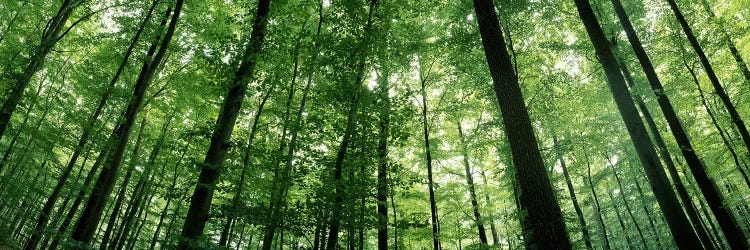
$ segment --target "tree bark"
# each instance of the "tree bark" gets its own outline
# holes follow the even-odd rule
[[[343,201],[343,191],[341,186],[341,182],[344,162],[351,138],[355,132],[357,113],[359,108],[361,87],[363,81],[365,65],[368,52],[369,42],[371,35],[374,18],[375,9],[377,5],[377,0],[371,0],[369,6],[369,12],[368,17],[360,47],[365,49],[360,56],[357,67],[356,78],[352,85],[350,85],[353,90],[351,95],[350,106],[347,117],[347,121],[343,137],[339,146],[334,164],[333,182],[334,188],[334,199],[331,212],[332,213],[329,228],[326,250],[335,250],[337,246],[341,222]]]
[[[389,151],[388,144],[390,133],[390,121],[391,103],[389,95],[389,77],[390,71],[384,70],[380,76],[381,78],[378,91],[379,102],[381,102],[381,109],[379,112],[379,122],[378,145],[377,149],[378,157],[377,182],[377,192],[376,196],[377,200],[378,230],[378,250],[388,250],[388,195],[389,191],[388,184],[388,155]]]
[[[647,131],[641,120],[628,90],[614,54],[611,49],[603,31],[590,5],[588,0],[575,0],[579,14],[607,76],[609,86],[631,139],[635,146],[636,150],[657,200],[664,215],[678,247],[683,248],[691,248],[701,244],[684,213],[674,192],[671,188],[669,182],[652,143],[649,139]]]
[[[37,219],[36,224],[33,230],[32,235],[26,243],[25,248],[27,250],[35,249],[39,240],[40,240],[49,220],[49,216],[68,178],[85,146],[88,142],[91,132],[103,110],[108,100],[115,85],[125,68],[132,53],[133,49],[137,43],[144,28],[150,19],[157,2],[158,1],[154,1],[148,11],[143,21],[136,32],[129,46],[126,51],[120,64],[108,87],[100,99],[97,107],[92,115],[88,119],[78,142],[75,148],[52,193],[48,198],[43,207]]]
[[[593,248],[590,235],[585,218],[575,193],[575,190],[567,168],[567,165],[559,148],[559,144],[556,135],[553,134],[552,138],[553,140],[553,146],[557,159],[560,163],[564,178],[565,178],[570,197],[580,224],[584,242],[587,249],[591,249]]]
[[[510,145],[516,177],[521,192],[519,199],[521,207],[526,213],[521,219],[525,236],[524,240],[527,248],[552,249],[571,249],[570,243],[560,208],[555,196],[540,153],[518,81],[499,24],[493,1],[489,0],[474,0],[474,6],[487,61],[492,78],[496,96],[502,115],[505,131]]]
[[[253,23],[251,36],[237,70],[225,98],[220,114],[216,121],[209,148],[202,164],[198,181],[192,195],[187,215],[182,229],[181,238],[177,249],[196,249],[198,246],[192,242],[202,235],[204,228],[209,216],[209,211],[215,187],[230,144],[230,140],[237,117],[247,88],[248,80],[252,79],[257,61],[262,47],[268,22],[268,16],[270,4],[270,0],[259,0],[255,19]]]
[[[62,4],[56,14],[47,23],[42,33],[40,44],[33,47],[28,64],[24,67],[23,72],[12,72],[9,80],[13,82],[13,86],[9,93],[0,110],[0,139],[2,138],[13,114],[23,95],[23,93],[30,82],[32,77],[42,68],[46,57],[52,50],[56,44],[65,34],[65,25],[70,16],[75,9],[83,3],[72,0],[63,0]]]
[[[485,248],[489,247],[488,240],[486,234],[484,225],[483,220],[479,211],[479,207],[474,183],[472,171],[470,165],[466,140],[463,131],[460,120],[459,122],[458,120],[457,125],[463,158],[467,184],[470,196],[472,208],[474,216],[477,226],[481,247],[479,248]]]
[[[657,101],[664,115],[672,133],[703,195],[725,234],[731,245],[735,248],[747,249],[749,247],[747,243],[747,238],[739,229],[739,227],[732,215],[724,206],[723,197],[716,186],[713,185],[711,180],[706,171],[705,167],[697,155],[668,97],[665,92],[656,72],[631,23],[628,16],[619,0],[611,0],[621,23],[624,28],[629,41],[648,79],[652,89],[657,98]],[[702,238],[705,247],[711,248],[711,244],[704,229]],[[673,0],[669,0],[672,5],[673,10],[678,13],[677,7]],[[696,220],[693,224],[700,225],[700,220]],[[685,205],[687,209],[690,200],[688,199]],[[684,18],[677,18],[684,22]]]

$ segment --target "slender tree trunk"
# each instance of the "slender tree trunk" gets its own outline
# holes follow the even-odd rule
[[[210,208],[215,186],[218,180],[223,163],[230,145],[230,140],[233,130],[247,87],[248,80],[252,78],[262,46],[268,21],[268,16],[270,4],[270,0],[259,0],[255,19],[253,23],[251,36],[244,53],[237,71],[227,93],[219,116],[216,121],[215,129],[212,135],[210,145],[201,168],[200,174],[190,202],[188,212],[182,230],[182,236],[177,249],[197,249],[196,244],[190,244],[203,234],[204,228],[209,216],[208,212]]]
[[[643,210],[649,220],[650,227],[652,231],[655,242],[656,240],[657,249],[663,249],[660,239],[660,235],[655,224],[654,220],[653,215],[648,207],[648,203],[645,195],[637,177],[638,176],[632,176],[632,181],[635,183],[636,189],[639,195]]]
[[[611,0],[627,35],[629,41],[637,56],[648,79],[652,89],[657,97],[657,101],[666,119],[672,133],[703,195],[726,235],[731,245],[735,248],[746,249],[750,247],[747,243],[747,238],[739,229],[739,227],[732,215],[723,205],[723,197],[718,188],[712,185],[712,180],[708,175],[703,164],[697,155],[669,99],[664,91],[663,87],[648,56],[645,51],[622,5],[619,0]],[[678,9],[674,0],[669,0],[670,4],[680,20],[687,34],[689,30],[685,21]],[[705,247],[711,248],[711,244],[704,229],[702,238]],[[700,226],[700,221],[698,220],[692,224]],[[685,206],[686,208],[690,207],[687,199]],[[750,142],[750,136],[746,142]],[[745,129],[743,124],[741,129]],[[747,148],[750,149],[750,143]],[[693,46],[697,45],[697,41]]]
[[[35,249],[49,220],[49,216],[67,180],[70,173],[73,169],[78,158],[88,142],[91,132],[103,110],[110,96],[115,84],[118,80],[128,62],[130,56],[152,14],[157,2],[158,1],[154,1],[137,31],[125,53],[123,58],[115,74],[111,80],[109,85],[102,96],[95,111],[87,121],[79,140],[75,148],[52,193],[48,198],[38,218],[32,235],[26,243],[25,248],[27,250]]]
[[[494,218],[490,219],[490,225],[493,242],[493,246],[494,244],[496,246],[500,244],[497,229],[496,227]],[[485,186],[489,185],[487,179],[484,169],[480,169],[480,173],[482,177],[483,183]],[[484,197],[486,203],[490,205],[490,200],[491,200],[489,195],[488,192],[485,192]],[[490,216],[490,217],[494,217],[494,216]]]
[[[20,101],[26,88],[29,84],[32,78],[42,67],[47,56],[52,50],[58,41],[66,34],[65,25],[71,14],[82,3],[74,0],[63,0],[62,4],[57,12],[47,23],[42,33],[41,40],[39,44],[31,48],[29,62],[24,67],[23,72],[11,72],[10,81],[14,83],[0,111],[0,139],[2,138],[7,127],[10,122],[11,117]]]
[[[472,171],[470,165],[466,140],[463,131],[460,120],[459,122],[458,120],[457,125],[462,152],[466,176],[467,184],[469,191],[474,218],[476,222],[480,240],[481,247],[486,249],[489,245],[484,226],[483,219],[480,214],[479,209]]]
[[[430,200],[431,220],[432,228],[433,250],[441,250],[440,243],[438,212],[435,197],[431,149],[429,139],[430,141],[427,116],[428,108],[426,98],[426,89],[425,91],[426,77],[420,73],[421,83],[421,87],[420,91],[422,98],[421,102],[422,106],[421,116],[422,120],[423,136],[427,170],[429,198]]]
[[[108,221],[106,229],[101,241],[100,250],[106,250],[110,244],[110,238],[117,224],[117,220],[121,211],[133,171],[138,162],[143,134],[144,128],[145,128],[149,112],[146,112],[143,116],[133,149],[127,172],[120,186],[120,191],[119,191]]]
[[[691,206],[692,200],[683,183],[682,179],[678,173],[674,163],[671,158],[665,142],[653,118],[641,96],[637,95],[633,95],[633,98],[639,109],[650,130],[657,148],[672,180],[675,189],[679,198],[683,203],[683,207],[689,219],[699,238],[706,246],[707,243],[707,249],[711,249],[710,242],[707,232],[700,224],[698,213]],[[620,60],[620,66],[624,76],[631,89],[635,90],[635,83],[629,70],[624,62]]]
[[[553,140],[553,145],[556,156],[560,164],[567,186],[579,223],[580,224],[584,242],[587,249],[592,249],[592,244],[590,234],[588,230],[584,215],[581,208],[575,193],[574,187],[567,168],[567,165],[559,148],[560,146],[557,139],[556,135],[553,134],[552,138]]]
[[[609,86],[631,139],[635,146],[636,150],[661,209],[665,217],[678,247],[683,248],[690,248],[701,244],[682,209],[674,192],[671,188],[669,182],[652,143],[649,139],[647,130],[641,121],[617,62],[603,31],[596,18],[588,0],[575,0],[579,14],[604,69],[608,80]]]
[[[604,249],[607,250],[611,249],[605,224],[600,211],[601,206],[596,192],[594,183],[592,179],[591,172],[591,166],[589,161],[588,156],[586,156],[587,170],[587,178],[589,186],[594,202],[591,203],[598,223],[597,223],[602,233],[602,239],[604,243],[603,246]]]
[[[343,204],[343,191],[341,185],[342,175],[344,162],[351,138],[355,132],[357,114],[360,103],[360,93],[364,75],[365,66],[372,29],[372,24],[374,20],[374,16],[377,0],[371,0],[369,6],[369,14],[360,46],[362,50],[356,71],[356,79],[350,86],[353,88],[351,96],[350,105],[347,117],[347,121],[343,137],[339,146],[334,164],[333,182],[334,188],[334,200],[332,206],[328,237],[326,250],[334,250],[337,248],[338,236],[340,229],[342,208]]]
[[[619,207],[616,203],[615,205],[615,200],[610,192],[606,192],[609,197],[612,204],[613,209],[614,208],[617,219],[623,234],[625,235],[625,237],[627,244],[627,249],[633,249],[634,247],[629,233],[625,226],[625,224],[620,213]]]
[[[745,78],[746,84],[750,85],[750,70],[745,62],[738,49],[736,45],[732,40],[728,32],[725,28],[724,23],[720,19],[716,17],[709,4],[706,0],[701,0],[701,3],[703,6],[710,19],[716,23],[719,27],[722,38],[726,44],[729,49],[732,56],[737,64],[739,70]]]
[[[107,201],[117,177],[124,152],[134,124],[143,103],[145,93],[165,55],[169,44],[175,31],[178,20],[183,4],[183,0],[177,0],[168,28],[159,46],[159,50],[154,54],[157,44],[153,43],[149,49],[150,58],[144,62],[134,89],[133,97],[130,101],[123,115],[123,119],[121,125],[113,132],[112,137],[114,142],[112,152],[105,164],[105,167],[100,174],[96,184],[73,234],[73,239],[88,244],[92,239],[95,230],[102,216],[102,211]]]
[[[164,221],[167,216],[170,205],[175,195],[175,191],[177,183],[178,176],[178,172],[182,162],[190,146],[190,142],[192,137],[187,138],[187,142],[180,152],[182,152],[180,156],[174,166],[174,170],[171,185],[169,186],[169,190],[166,195],[166,203],[160,215],[160,218],[151,240],[149,249],[154,249],[160,234],[160,230],[162,226]]]
[[[391,107],[389,93],[389,77],[390,71],[384,70],[380,76],[380,80],[378,97],[382,107],[379,114],[379,123],[378,146],[377,192],[376,196],[377,200],[378,228],[378,250],[388,250],[388,184],[388,152],[389,154],[388,144],[390,133],[390,117]]]
[[[628,200],[625,193],[625,189],[619,176],[616,169],[616,165],[615,167],[610,160],[610,167],[611,167],[620,192],[619,193],[627,212],[629,216],[633,222],[636,228],[642,244],[644,249],[648,249],[648,246],[639,223],[633,213]],[[608,160],[612,158],[607,157]],[[614,204],[614,199],[613,202]]]
[[[691,28],[674,0],[667,0],[691,45],[698,57],[716,93],[719,97],[724,105],[731,119],[739,133],[749,153],[750,151],[750,134],[731,100],[721,84],[713,68],[698,41]],[[740,230],[736,227],[736,223],[728,212],[724,213],[718,210],[717,203],[721,201],[721,196],[717,202],[716,198],[706,197],[709,206],[714,213],[730,245],[734,249],[748,249],[747,236]],[[702,191],[704,185],[708,185],[699,180],[698,184]]]
[[[571,249],[570,243],[560,208],[555,196],[541,156],[519,84],[499,24],[493,1],[489,0],[474,0],[474,6],[484,49],[496,96],[501,112],[506,135],[510,145],[516,178],[521,191],[519,199],[521,207],[526,213],[521,219],[526,247],[531,249],[535,248],[544,249]]]

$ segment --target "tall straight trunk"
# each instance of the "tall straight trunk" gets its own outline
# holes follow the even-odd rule
[[[648,246],[639,223],[633,213],[629,202],[626,195],[625,190],[620,177],[616,169],[616,166],[610,162],[610,167],[611,167],[617,184],[620,191],[619,193],[627,212],[632,221],[635,226],[642,243],[644,249],[648,249]],[[612,158],[607,157],[608,160]],[[614,199],[613,202],[614,204]]]
[[[667,171],[672,180],[674,187],[677,192],[678,198],[682,201],[686,214],[690,220],[693,227],[701,241],[707,249],[711,249],[710,242],[707,232],[700,222],[699,216],[697,212],[692,206],[692,200],[683,183],[682,178],[678,173],[674,163],[671,158],[665,142],[655,122],[644,101],[640,95],[634,95],[633,98],[649,128],[656,144],[656,148],[659,152],[662,159],[666,165]],[[635,90],[636,86],[631,74],[624,61],[619,62],[623,74],[631,89]]]
[[[619,207],[616,203],[615,205],[615,200],[611,193],[612,192],[606,192],[610,200],[615,211],[616,217],[617,219],[623,234],[625,235],[625,237],[627,245],[626,249],[633,249],[634,247],[629,233],[622,218]]]
[[[744,179],[747,186],[750,187],[750,180],[747,175],[746,171],[745,171],[737,153],[726,134],[725,135],[726,131],[720,126],[714,113],[712,109],[708,104],[703,90],[698,79],[696,74],[693,68],[688,65],[687,61],[683,61],[692,78],[698,90],[701,101],[702,104],[710,118],[713,125],[718,131],[723,143],[728,150],[732,157],[737,168],[743,176]]]
[[[189,149],[192,137],[187,138],[187,142],[180,152],[182,152],[180,156],[174,166],[174,170],[171,184],[168,189],[166,196],[166,203],[160,215],[160,218],[151,240],[149,248],[150,250],[154,249],[160,234],[161,228],[165,219],[167,216],[170,205],[175,195],[175,188],[177,184],[178,175],[178,171],[184,158],[186,154]]]
[[[716,17],[709,4],[706,0],[701,0],[701,4],[702,4],[709,17],[712,21],[716,22],[719,28],[722,38],[726,44],[731,54],[737,65],[739,70],[744,77],[747,85],[750,85],[750,70],[747,65],[742,56],[736,45],[725,28],[724,23],[720,19]]]
[[[113,132],[112,137],[114,142],[112,152],[109,156],[98,178],[91,196],[90,196],[85,208],[73,234],[73,239],[88,244],[92,239],[95,230],[102,216],[103,209],[106,204],[118,174],[123,155],[135,121],[143,103],[146,91],[151,82],[165,55],[169,44],[175,31],[178,20],[180,15],[184,0],[177,0],[175,6],[169,25],[163,38],[158,46],[158,52],[154,53],[157,46],[156,42],[152,43],[148,53],[149,57],[143,64],[142,68],[135,86],[132,98],[123,114],[123,118],[119,127]]]
[[[24,117],[19,127],[24,128],[27,124],[29,120],[31,112],[36,106],[38,102],[41,92],[46,85],[44,84],[46,76],[40,83],[29,105],[24,114]],[[1,172],[10,157],[15,148],[16,143],[21,136],[23,134],[19,131],[13,137],[12,136],[7,148],[3,154],[2,158],[0,160],[0,170]]]
[[[640,160],[643,166],[654,194],[666,219],[673,236],[678,247],[683,248],[691,248],[701,244],[682,209],[676,196],[670,185],[667,177],[645,127],[638,114],[614,54],[611,49],[603,31],[590,5],[588,0],[575,0],[578,12],[605,71],[609,86],[631,139],[635,147]]]
[[[479,211],[479,206],[473,178],[473,174],[470,165],[466,140],[463,131],[460,120],[459,122],[458,120],[457,125],[463,158],[467,184],[470,196],[473,214],[476,222],[481,246],[485,248],[489,246],[488,241],[485,230],[483,219]]]
[[[120,186],[120,190],[118,193],[108,221],[106,229],[101,241],[100,250],[106,250],[110,244],[110,238],[114,229],[117,225],[117,220],[121,212],[122,205],[123,205],[133,172],[135,170],[140,154],[140,150],[143,136],[143,132],[146,125],[149,112],[146,112],[143,116],[133,149],[131,156],[130,162],[129,162],[126,174]]]
[[[111,80],[108,87],[100,99],[97,107],[94,112],[89,118],[85,124],[82,133],[76,146],[52,193],[48,198],[43,207],[37,219],[32,235],[26,243],[24,249],[29,250],[35,249],[39,240],[40,240],[49,220],[49,216],[65,184],[79,157],[87,143],[93,128],[98,120],[108,100],[115,85],[125,68],[134,48],[137,43],[144,28],[149,21],[156,6],[157,1],[154,1],[148,11],[143,21],[136,32],[130,44],[125,53],[115,74]]]
[[[747,129],[736,108],[721,84],[716,74],[705,53],[699,43],[691,28],[674,0],[667,0],[687,38],[698,57],[716,93],[721,100],[740,135],[749,153],[750,151],[750,134]],[[747,243],[747,238],[738,228],[733,228],[729,218],[725,218],[717,219],[728,240],[733,249],[746,249],[750,247]],[[717,213],[714,209],[711,201],[708,201],[710,207],[715,214]],[[704,185],[699,182],[699,186]]]
[[[426,89],[425,91],[426,77],[420,73],[421,83],[420,93],[422,97],[421,102],[422,106],[421,109],[421,113],[423,133],[423,138],[426,164],[427,168],[428,186],[430,205],[432,230],[433,248],[435,250],[441,249],[440,245],[439,230],[439,217],[435,197],[432,160],[428,125],[429,121],[427,119],[428,108],[426,98]]]
[[[82,1],[70,0],[63,0],[59,9],[53,17],[47,22],[42,34],[40,43],[32,47],[32,51],[29,52],[30,56],[29,62],[25,65],[22,72],[12,72],[9,80],[12,82],[13,86],[10,90],[0,110],[0,139],[2,138],[13,114],[33,76],[41,69],[47,56],[52,50],[56,44],[67,32],[65,28],[67,21],[74,10],[83,3]]]
[[[499,245],[499,239],[497,229],[496,227],[494,217],[490,222],[490,228],[493,241],[493,245]],[[483,185],[487,186],[488,184],[487,177],[483,168],[482,170],[481,168],[480,173],[483,181]],[[490,200],[491,200],[489,195],[488,192],[485,192],[484,197],[486,203],[490,205]]]
[[[703,195],[730,243],[735,248],[746,249],[750,247],[747,243],[747,238],[741,231],[736,221],[732,216],[731,212],[726,209],[723,204],[723,197],[708,175],[703,164],[697,155],[669,99],[664,91],[663,87],[648,56],[639,39],[630,21],[628,16],[619,0],[611,0],[614,6],[620,21],[624,28],[629,41],[648,79],[652,89],[657,98],[657,101],[666,119],[672,133]],[[704,237],[704,245],[710,247],[711,245],[708,237]],[[676,4],[671,7],[678,13]],[[669,0],[670,4],[674,4],[674,0]],[[685,17],[679,18],[683,23]],[[694,224],[700,225],[699,220]],[[744,124],[741,129],[745,129]],[[750,143],[748,147],[750,150]]]
[[[388,155],[389,151],[388,144],[390,133],[390,121],[391,103],[389,95],[389,77],[390,71],[384,70],[380,76],[381,77],[378,92],[379,103],[381,101],[381,109],[379,112],[379,122],[378,145],[377,149],[378,157],[377,182],[377,212],[378,218],[377,222],[378,228],[378,250],[388,250],[388,195],[389,191],[388,186]]]
[[[559,144],[557,138],[554,133],[552,137],[553,141],[553,146],[557,159],[560,163],[564,178],[565,178],[570,197],[580,224],[584,242],[587,249],[592,249],[592,244],[590,234],[588,230],[584,215],[581,208],[575,193],[575,190],[567,168],[567,165],[559,148]]]
[[[502,115],[505,133],[510,145],[515,174],[520,191],[519,200],[522,209],[526,212],[521,220],[526,248],[553,249],[570,249],[571,247],[560,207],[555,196],[540,153],[518,80],[505,43],[503,33],[500,27],[493,0],[475,0],[473,1],[486,58],[493,81],[494,90]]]
[[[393,212],[393,229],[394,241],[393,248],[394,250],[398,250],[399,246],[398,233],[398,218],[397,213],[394,196],[395,196],[395,192],[393,187],[392,185],[389,194],[391,208]],[[391,176],[389,179],[393,180]],[[389,176],[390,177],[390,171],[388,174]]]
[[[189,244],[201,236],[208,218],[215,185],[220,175],[220,171],[225,160],[227,152],[230,146],[230,139],[246,92],[248,81],[252,79],[257,61],[261,50],[268,22],[268,16],[270,5],[270,0],[259,0],[253,25],[250,39],[242,56],[239,67],[235,73],[231,84],[226,95],[221,111],[216,121],[209,148],[202,164],[200,174],[191,199],[187,215],[182,229],[181,238],[178,245],[178,249],[197,249],[196,244]]]
[[[660,235],[655,224],[654,220],[653,215],[648,207],[648,202],[641,186],[637,177],[639,176],[632,176],[632,181],[635,183],[636,189],[639,195],[643,210],[649,220],[650,227],[656,242],[657,249],[663,249],[660,239]]]
[[[604,243],[603,246],[604,249],[607,250],[611,249],[605,224],[600,211],[601,206],[596,192],[594,182],[591,175],[591,166],[587,155],[585,158],[587,165],[587,179],[592,196],[595,201],[591,203],[595,214],[595,218],[597,219],[597,223],[602,233],[602,239]]]
[[[351,138],[355,132],[357,120],[357,113],[359,108],[361,87],[364,78],[364,74],[366,59],[369,54],[369,44],[371,36],[375,10],[378,2],[377,0],[371,0],[369,4],[369,10],[367,22],[360,43],[360,56],[356,70],[356,74],[355,81],[349,86],[353,89],[352,91],[349,110],[347,116],[347,121],[343,137],[339,146],[333,168],[334,201],[332,205],[331,214],[326,250],[333,250],[337,249],[338,238],[341,222],[344,190],[342,190],[341,184],[344,162]]]

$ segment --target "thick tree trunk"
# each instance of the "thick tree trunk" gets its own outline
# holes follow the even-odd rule
[[[178,249],[197,249],[197,245],[191,243],[203,234],[204,228],[209,216],[209,211],[215,187],[230,144],[231,135],[243,101],[248,82],[253,76],[258,56],[261,50],[268,22],[268,16],[270,4],[270,0],[259,0],[255,19],[253,23],[251,36],[244,53],[241,62],[227,93],[219,116],[216,121],[215,129],[212,135],[210,145],[201,168],[200,174],[190,202],[188,212],[182,230],[181,239],[178,245]]]
[[[653,66],[634,29],[630,21],[628,16],[619,0],[611,0],[614,6],[620,21],[624,28],[630,43],[648,79],[652,89],[657,98],[657,101],[664,115],[672,133],[703,195],[727,237],[733,247],[744,249],[748,248],[747,239],[745,235],[739,230],[739,227],[729,211],[723,206],[723,197],[718,188],[712,185],[712,180],[708,175],[703,164],[697,155],[669,99],[666,94]],[[704,246],[710,249],[711,245],[704,229],[701,238],[704,242]],[[686,208],[690,207],[688,198],[685,203]],[[700,221],[696,220],[693,224],[700,225]],[[685,18],[678,18],[682,22]],[[675,9],[676,14],[680,10]],[[672,9],[677,8],[674,4]],[[674,0],[669,0],[673,4]]]
[[[579,14],[604,69],[608,80],[609,86],[631,139],[635,146],[636,150],[661,209],[667,221],[677,246],[681,248],[690,248],[701,244],[684,213],[674,192],[671,188],[669,182],[652,143],[649,139],[647,131],[643,123],[638,116],[638,112],[634,104],[614,55],[588,1],[589,0],[575,0]]]
[[[335,250],[337,246],[341,222],[343,201],[343,191],[341,185],[344,162],[351,138],[355,132],[357,113],[359,108],[361,87],[363,81],[365,65],[368,54],[369,42],[371,35],[374,18],[375,9],[377,5],[377,0],[371,0],[369,6],[369,12],[366,26],[359,47],[364,49],[360,56],[356,71],[356,80],[350,85],[352,90],[349,112],[348,110],[347,121],[343,137],[339,146],[334,164],[333,182],[334,188],[334,199],[331,212],[332,213],[329,228],[326,250]]]
[[[516,177],[521,192],[519,199],[521,207],[526,213],[521,219],[526,247],[544,249],[552,248],[557,249],[571,249],[570,243],[560,208],[555,196],[540,153],[518,81],[499,24],[493,1],[489,0],[474,0],[474,5],[485,54],[492,78],[496,96],[502,115],[505,131],[510,145]]]
[[[159,50],[154,54],[156,47],[156,43],[153,43],[149,49],[148,55],[152,55],[143,65],[134,89],[133,97],[130,101],[127,108],[123,114],[123,119],[119,127],[113,132],[112,137],[114,142],[112,152],[108,158],[103,169],[98,178],[96,184],[73,234],[73,239],[88,244],[92,239],[95,230],[102,216],[102,211],[107,201],[117,177],[124,152],[134,124],[143,103],[145,93],[162,61],[166,53],[169,44],[175,31],[178,20],[183,4],[183,0],[177,0],[168,28],[159,46]]]
[[[489,246],[488,241],[485,230],[483,219],[479,211],[479,206],[478,202],[473,178],[473,174],[470,165],[466,140],[463,131],[460,120],[457,125],[463,158],[467,184],[469,192],[474,218],[476,222],[479,235],[480,243],[482,248],[486,248]]]
[[[32,235],[26,243],[25,250],[34,250],[43,233],[49,220],[49,216],[65,184],[79,157],[87,143],[93,128],[98,120],[108,100],[115,85],[125,68],[132,53],[133,49],[137,43],[144,28],[152,16],[153,11],[156,6],[157,1],[154,1],[137,31],[125,53],[121,62],[115,74],[111,80],[108,87],[100,99],[97,107],[94,112],[85,124],[83,131],[75,148],[52,193],[46,201],[40,214],[37,219],[35,227]]]
[[[559,148],[559,144],[556,135],[553,134],[552,138],[553,140],[553,145],[554,149],[557,159],[560,163],[561,168],[566,182],[570,197],[574,207],[581,229],[583,236],[584,243],[587,249],[592,249],[592,244],[590,234],[588,230],[584,215],[581,208],[575,193],[575,190],[567,168],[567,165]]]
[[[41,69],[47,56],[52,50],[56,44],[65,34],[65,25],[71,14],[82,3],[74,0],[64,0],[56,14],[47,23],[42,33],[40,44],[33,47],[29,61],[24,68],[22,72],[12,72],[9,80],[12,82],[13,86],[10,90],[0,110],[0,139],[2,138],[13,114],[33,76]]]

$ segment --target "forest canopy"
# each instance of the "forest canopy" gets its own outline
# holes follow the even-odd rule
[[[750,221],[750,101],[750,0],[515,0],[222,0],[0,0],[0,249],[352,249],[749,249]]]

